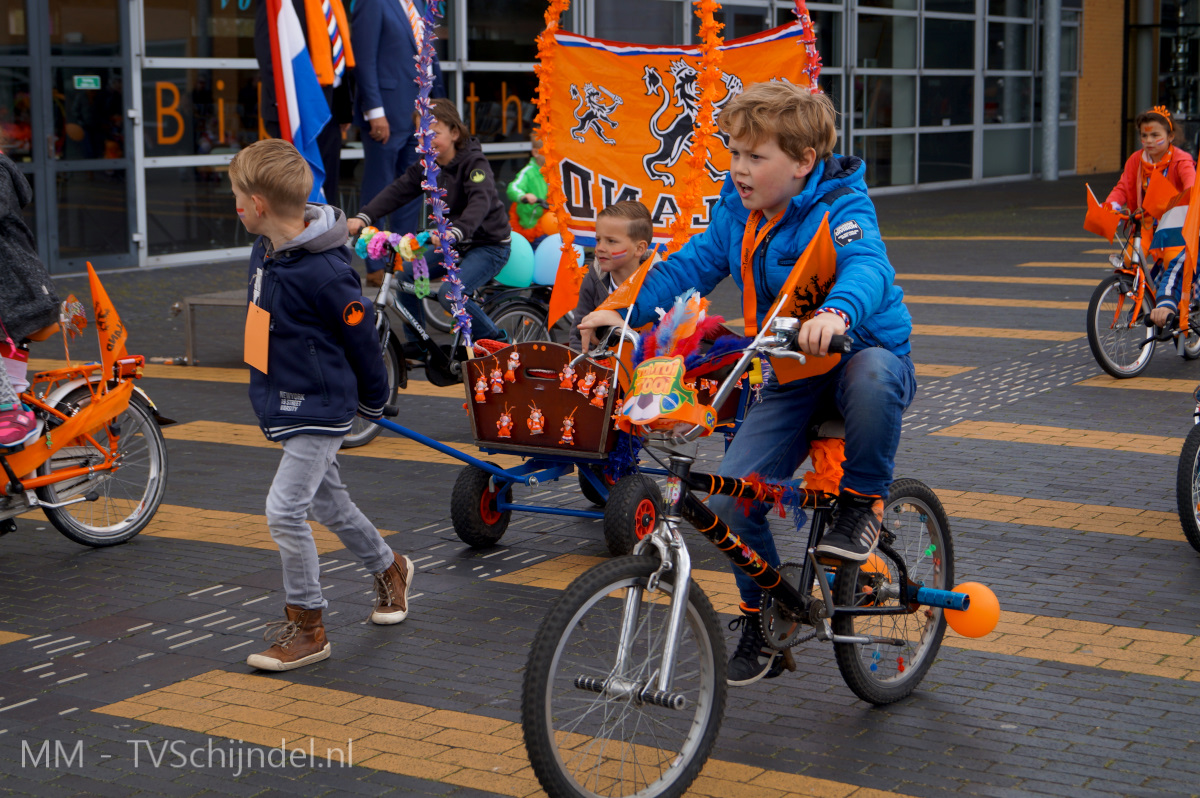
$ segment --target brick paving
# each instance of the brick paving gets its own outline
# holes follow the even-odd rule
[[[880,217],[901,284],[910,289],[921,390],[906,418],[896,475],[918,477],[936,489],[951,516],[958,581],[984,581],[998,592],[1004,613],[997,632],[976,642],[948,634],[937,662],[912,698],[880,710],[858,701],[842,682],[828,647],[815,643],[797,649],[798,673],[732,691],[715,755],[693,792],[708,796],[1193,795],[1200,793],[1196,721],[1200,714],[1200,556],[1184,542],[1175,512],[1174,477],[1180,441],[1189,431],[1199,366],[1161,347],[1141,379],[1117,382],[1100,373],[1083,338],[1083,308],[1104,273],[1104,242],[1081,234],[1082,179],[1052,185],[1023,183],[880,199]],[[37,795],[536,795],[518,734],[521,671],[538,623],[572,577],[607,555],[597,521],[517,513],[498,548],[474,552],[458,542],[449,519],[448,494],[460,465],[388,435],[340,460],[353,496],[395,547],[417,560],[412,616],[398,628],[368,625],[370,579],[326,531],[317,530],[333,658],[289,674],[257,675],[243,665],[267,623],[280,617],[280,568],[261,514],[278,449],[257,438],[240,361],[241,320],[236,310],[203,308],[198,368],[152,366],[143,384],[164,414],[181,422],[168,429],[169,478],[166,502],[149,528],[125,546],[92,551],[63,538],[37,513],[18,519],[18,531],[0,542],[0,792]],[[181,318],[169,310],[182,296],[242,286],[242,264],[219,264],[108,275],[104,283],[130,329],[130,350],[168,359],[183,354]],[[458,389],[434,389],[416,373],[401,401],[402,421],[465,452],[475,452]],[[698,584],[724,614],[735,609],[736,592],[720,557],[696,539],[693,552]],[[516,498],[586,510],[573,475]],[[265,759],[282,736],[320,754],[297,765]],[[354,765],[325,767],[324,751],[353,739]],[[242,755],[243,767],[173,756],[214,750]],[[789,521],[776,521],[785,561],[802,556]],[[741,315],[728,284],[714,294],[716,310]],[[59,286],[85,297],[85,280],[68,276]],[[700,451],[708,465],[720,456],[718,441]],[[62,358],[53,342],[34,356]]]

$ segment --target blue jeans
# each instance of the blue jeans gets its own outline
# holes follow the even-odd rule
[[[508,262],[511,250],[510,243],[474,246],[464,254],[458,264],[459,278],[463,285],[463,294],[467,296],[494,278]],[[500,334],[499,330],[473,299],[467,299],[466,309],[472,321],[471,336],[472,340],[495,338]],[[416,319],[425,325],[425,318],[422,304],[413,294],[401,293],[400,298],[402,303]],[[431,252],[427,259],[431,279],[444,277],[447,272],[441,262],[441,254]],[[444,280],[437,296],[438,301],[447,311],[451,311],[450,283]],[[404,279],[407,283],[412,281],[411,263],[404,263]]]
[[[281,554],[286,602],[293,606],[308,609],[322,609],[328,605],[322,594],[319,578],[318,554],[308,516],[326,526],[370,573],[378,573],[387,569],[394,560],[394,554],[377,529],[354,504],[341,480],[336,455],[343,439],[339,436],[301,434],[282,440],[283,456],[269,491],[266,503],[266,514],[269,531]]]
[[[804,379],[793,385],[781,386],[772,379],[762,391],[762,401],[751,408],[723,458],[717,473],[723,476],[744,477],[753,474],[775,482],[787,481],[808,455],[810,419],[816,410],[834,404],[844,417],[846,430],[844,474],[840,486],[865,495],[886,495],[891,485],[903,414],[917,392],[914,369],[910,356],[898,356],[883,348],[873,347],[859,351],[844,359],[827,374]],[[775,568],[781,562],[766,518],[769,507],[755,502],[748,516],[731,497],[714,495],[709,502],[711,509],[747,544]],[[761,589],[737,568],[733,568],[744,605],[755,609],[761,603]]]

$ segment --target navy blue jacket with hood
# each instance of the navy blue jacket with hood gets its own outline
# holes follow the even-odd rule
[[[344,213],[333,206],[309,204],[305,211],[306,228],[301,234],[274,251],[268,238],[260,236],[253,246],[249,267],[248,301],[271,313],[267,374],[251,368],[249,396],[263,432],[269,440],[280,440],[299,434],[344,435],[349,432],[356,413],[378,418],[389,398],[380,344],[375,330],[372,304],[362,293],[358,275],[350,268],[351,252],[346,245],[348,230]]]
[[[867,193],[864,164],[860,158],[835,155],[816,165],[801,192],[792,198],[784,216],[754,253],[753,272],[759,326],[802,252],[813,239],[826,212],[837,256],[835,283],[823,305],[844,311],[850,319],[849,331],[855,340],[853,351],[877,345],[902,356],[910,352],[911,317],[903,302],[903,290],[893,283],[895,273],[880,235],[875,209]],[[636,327],[656,320],[655,308],[667,308],[685,289],[695,287],[704,296],[729,274],[743,291],[741,268],[742,236],[749,214],[739,198],[731,180],[727,179],[706,232],[690,239],[678,252],[650,271],[635,303],[629,324]]]

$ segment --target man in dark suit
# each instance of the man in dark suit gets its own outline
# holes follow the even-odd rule
[[[425,13],[424,0],[355,0],[351,12],[351,27],[356,59],[357,93],[354,106],[354,119],[362,131],[365,165],[362,187],[362,201],[364,206],[417,160],[415,127],[412,118],[418,92],[415,56],[419,53],[420,19]],[[417,199],[391,214],[390,220],[380,220],[380,227],[403,233],[416,231],[419,227],[422,200]],[[440,66],[434,58],[431,97],[445,97]],[[382,282],[381,265],[368,261],[368,282],[374,285]]]

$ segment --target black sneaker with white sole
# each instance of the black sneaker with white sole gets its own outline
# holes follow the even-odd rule
[[[786,650],[782,652],[770,648],[762,635],[758,611],[747,612],[743,610],[743,614],[729,623],[729,629],[734,630],[741,628],[741,636],[734,653],[730,659],[727,672],[727,684],[734,686],[745,686],[766,678],[774,678],[780,675],[784,669],[794,671],[796,667],[790,651]]]
[[[816,553],[822,556],[850,562],[864,562],[877,545],[880,537],[884,506],[882,497],[856,494],[846,491],[839,496],[832,518],[831,529],[823,535],[821,542],[815,548]]]

